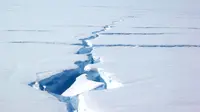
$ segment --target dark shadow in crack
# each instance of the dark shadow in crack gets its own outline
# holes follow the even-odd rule
[[[88,56],[88,60],[82,61],[77,61],[73,64],[75,64],[79,67],[75,69],[65,70],[61,72],[51,76],[45,79],[43,79],[38,82],[39,84],[39,89],[43,91],[45,90],[45,91],[56,94],[60,95],[65,91],[75,82],[77,77],[84,73],[86,73],[84,70],[85,66],[87,66],[89,64],[93,64],[93,61],[95,60],[90,60],[91,58],[89,54]],[[32,86],[36,83],[34,82],[32,82],[28,85]],[[91,74],[95,72],[89,71],[88,73]],[[45,86],[46,88],[43,87]]]
[[[73,64],[75,64],[79,67],[79,71],[82,75],[84,72],[84,70],[85,66],[86,66],[91,63],[90,62],[89,60],[84,60],[86,61],[77,61]]]
[[[146,44],[138,44],[140,45],[134,44],[94,44],[93,47],[142,47],[146,48],[150,47],[155,48],[179,48],[184,47],[182,48],[186,47],[185,48],[195,47],[193,48],[197,47],[196,48],[200,47],[200,45],[181,44],[166,45],[155,45],[151,44],[153,45],[149,44],[150,45]],[[82,44],[76,43],[75,44],[71,44],[71,45],[82,46]]]
[[[95,59],[95,58],[92,53],[88,54],[87,53],[89,64],[93,64],[100,63],[101,62],[101,58],[99,57]]]
[[[74,107],[77,107],[74,105],[78,105],[79,100],[78,102],[78,96],[70,97],[68,97],[60,95],[55,94],[53,93],[49,93],[54,96],[60,101],[66,103],[67,112],[74,112],[78,109]]]
[[[100,31],[95,31],[95,33],[93,33],[94,35],[81,39],[78,40],[89,40],[94,39],[98,37],[99,37],[99,36],[98,32],[101,32],[101,29]]]
[[[102,35],[164,35],[175,34],[179,34],[177,33],[99,33]]]
[[[187,29],[196,30],[200,30],[200,28],[196,27],[154,27],[149,26],[145,27],[132,27],[130,28],[139,29]]]
[[[51,76],[45,79],[39,81],[40,88],[43,92],[44,88],[44,86],[46,86],[45,91],[56,94],[60,95],[65,91],[75,82],[77,77],[81,75],[80,70],[78,67],[77,69],[75,69],[65,70],[61,72]],[[34,82],[32,82],[28,85],[32,86],[36,83]]]
[[[101,32],[104,32],[106,30],[104,29],[101,30],[92,32],[92,34],[97,34]]]
[[[83,47],[79,49],[76,53],[77,54],[86,54],[90,53],[93,49],[93,47]],[[81,45],[82,45],[82,44],[81,43]]]
[[[95,89],[96,90],[102,90],[107,89],[107,85],[104,79],[102,78],[100,73],[95,69],[92,69],[89,71],[84,72],[87,74],[86,76],[88,80],[91,80],[97,82],[102,82],[103,84],[103,85]]]

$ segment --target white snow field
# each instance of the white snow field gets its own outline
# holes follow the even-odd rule
[[[2,0],[0,4],[0,65],[0,112],[124,112],[128,111],[135,112],[200,112],[200,106],[200,71],[200,40],[198,37],[200,34],[200,1],[196,0],[155,0],[151,1],[145,0],[86,0],[82,1],[78,0],[61,0],[57,1],[49,0],[36,0],[32,1],[22,0]]]

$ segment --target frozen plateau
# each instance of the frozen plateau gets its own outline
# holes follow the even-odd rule
[[[200,112],[200,11],[200,0],[95,0],[12,0],[0,0],[0,12],[1,16],[0,21],[0,112]]]

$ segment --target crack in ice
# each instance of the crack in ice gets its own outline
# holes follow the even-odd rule
[[[94,64],[102,62],[102,58],[95,56],[92,52],[94,46],[89,40],[95,39],[95,38],[99,37],[99,33],[105,32],[113,27],[112,25],[122,21],[121,19],[118,21],[113,21],[111,25],[105,25],[101,30],[92,32],[91,36],[85,37],[87,38],[80,39],[78,40],[82,41],[81,48],[75,53],[80,55],[82,54],[87,55],[88,59],[83,61],[79,60],[73,63],[78,66],[76,69],[64,70],[63,71],[50,76],[46,78],[41,78],[40,76],[45,72],[41,72],[38,76],[38,74],[36,75],[37,77],[35,82],[31,82],[29,85],[36,89],[43,91],[46,91],[56,97],[59,101],[67,103],[66,104],[68,112],[93,112],[87,106],[84,100],[84,95],[83,97],[82,93],[94,90],[114,89],[115,88],[122,87],[121,83],[113,79],[111,74],[106,72],[101,68],[93,68],[89,65]],[[82,88],[78,87],[80,86],[85,86]],[[26,42],[21,42],[24,43]]]

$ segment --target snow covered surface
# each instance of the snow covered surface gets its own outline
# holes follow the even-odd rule
[[[200,99],[199,94],[200,94],[199,87],[199,66],[194,66],[193,62],[194,63],[199,63],[199,49],[183,48],[100,48],[95,51],[94,52],[98,55],[102,54],[105,57],[103,65],[93,65],[96,67],[102,67],[109,72],[116,74],[118,78],[123,82],[124,87],[114,90],[91,92],[86,95],[86,101],[88,104],[94,101],[98,103],[98,107],[104,110],[100,110],[106,112],[112,111],[115,112],[122,112],[126,110],[131,110],[141,112],[153,112],[157,111],[168,112],[168,111],[175,112],[187,112],[191,111],[198,112],[200,108],[199,103]],[[116,52],[111,54],[106,52],[114,51],[112,50],[116,50]],[[189,57],[193,57],[193,55],[196,55],[196,58],[188,59]],[[93,102],[91,107],[93,109]]]
[[[198,0],[155,0],[151,1],[145,0],[103,0],[99,1],[91,0],[80,1],[76,0],[62,0],[58,1],[48,0],[36,0],[32,1],[20,0],[15,1],[11,0],[0,1],[0,13],[2,14],[0,24],[0,80],[0,111],[5,112],[11,112],[15,111],[26,112],[65,112],[67,111],[72,112],[76,111],[81,112],[123,112],[127,111],[148,112],[199,112],[200,108],[200,90],[199,83],[200,75],[199,58],[200,45],[198,36],[200,33],[200,9]],[[35,85],[42,92],[30,87]]]

